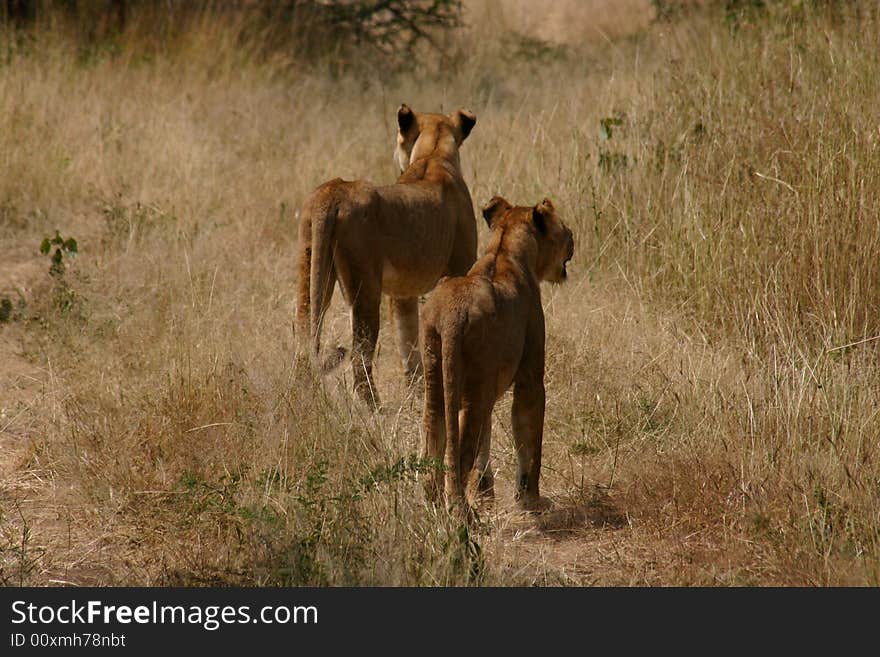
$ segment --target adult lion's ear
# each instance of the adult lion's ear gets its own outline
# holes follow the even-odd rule
[[[532,219],[535,226],[541,234],[545,234],[547,230],[547,220],[552,217],[555,211],[553,204],[549,198],[544,198],[541,202],[533,208],[532,215]]]
[[[397,115],[399,128],[401,133],[407,132],[412,126],[415,120],[415,114],[407,104],[401,104],[398,110]]]
[[[461,140],[464,141],[468,136],[476,123],[476,116],[469,110],[463,108],[458,110],[453,114],[452,119],[460,131],[462,136]]]
[[[512,207],[510,203],[502,197],[498,196],[494,196],[482,209],[482,214],[488,226],[492,228],[495,221],[505,212]]]

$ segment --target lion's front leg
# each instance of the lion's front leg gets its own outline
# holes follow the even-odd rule
[[[397,330],[397,345],[408,382],[412,383],[422,375],[422,364],[419,349],[419,324],[418,297],[411,298],[391,298],[391,308]]]
[[[539,484],[545,403],[545,393],[543,381],[517,379],[514,389],[514,397],[512,409],[512,423],[513,435],[518,462],[516,485],[516,500],[523,509],[534,510],[540,507]]]

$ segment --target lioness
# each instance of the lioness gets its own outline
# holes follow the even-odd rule
[[[481,212],[492,231],[488,248],[464,277],[442,279],[423,308],[421,337],[426,389],[423,420],[426,457],[437,459],[445,466],[445,496],[450,507],[460,507],[465,500],[474,507],[480,494],[493,495],[493,478],[489,463],[491,415],[496,400],[513,384],[512,430],[518,461],[516,498],[522,508],[537,509],[540,502],[539,482],[545,401],[544,376],[545,354],[545,329],[539,281],[561,282],[567,278],[566,265],[573,255],[573,234],[557,216],[549,198],[534,207],[512,207],[505,199],[495,196]],[[440,495],[440,478],[436,472],[429,474],[426,489],[429,498],[436,501]]]
[[[362,181],[345,181],[338,178],[320,186],[304,203],[299,228],[299,283],[297,309],[297,329],[300,335],[310,335],[312,355],[318,357],[322,322],[338,279],[351,313],[354,388],[365,401],[378,406],[378,396],[372,379],[372,362],[378,336],[381,293],[389,294],[398,332],[398,346],[408,377],[415,377],[421,370],[418,345],[418,296],[431,290],[442,275],[463,275],[476,259],[477,230],[471,198],[461,172],[458,149],[475,125],[476,116],[463,108],[448,115],[414,112],[404,103],[397,112],[399,130],[395,158],[402,172],[396,184],[378,187]]]

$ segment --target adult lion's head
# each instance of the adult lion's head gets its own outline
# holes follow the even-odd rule
[[[414,161],[435,151],[438,145],[445,141],[448,148],[458,148],[470,133],[476,122],[476,116],[468,110],[461,108],[448,115],[432,113],[422,113],[413,111],[408,105],[402,104],[398,110],[398,128],[397,145],[394,156],[396,162],[402,173]]]

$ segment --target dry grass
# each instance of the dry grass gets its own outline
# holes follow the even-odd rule
[[[443,78],[330,76],[292,61],[247,59],[221,27],[198,26],[172,51],[144,57],[137,48],[83,53],[54,35],[41,35],[36,48],[5,41],[0,76],[0,292],[15,301],[15,322],[1,324],[3,476],[0,493],[0,581],[10,584],[752,584],[880,584],[880,476],[877,341],[834,349],[879,334],[880,88],[880,17],[869,1],[848,15],[804,14],[744,21],[735,30],[717,14],[699,13],[616,40],[601,35],[563,46],[518,36],[472,3],[469,29],[457,35],[460,69]],[[404,386],[385,321],[377,376],[389,408],[375,416],[351,399],[346,372],[319,381],[293,360],[292,325],[296,210],[310,189],[334,175],[392,181],[393,115],[401,100],[424,110],[469,105],[479,121],[461,156],[477,204],[498,192],[520,203],[550,195],[577,236],[570,284],[545,290],[548,329],[547,408],[543,485],[555,508],[543,517],[522,517],[511,509],[512,450],[506,401],[496,410],[493,462],[498,471],[498,504],[481,527],[468,530],[424,504],[418,481],[420,396]],[[61,277],[51,277],[37,246],[55,228],[78,239],[80,254]],[[329,331],[349,339],[342,306],[335,306]]]

